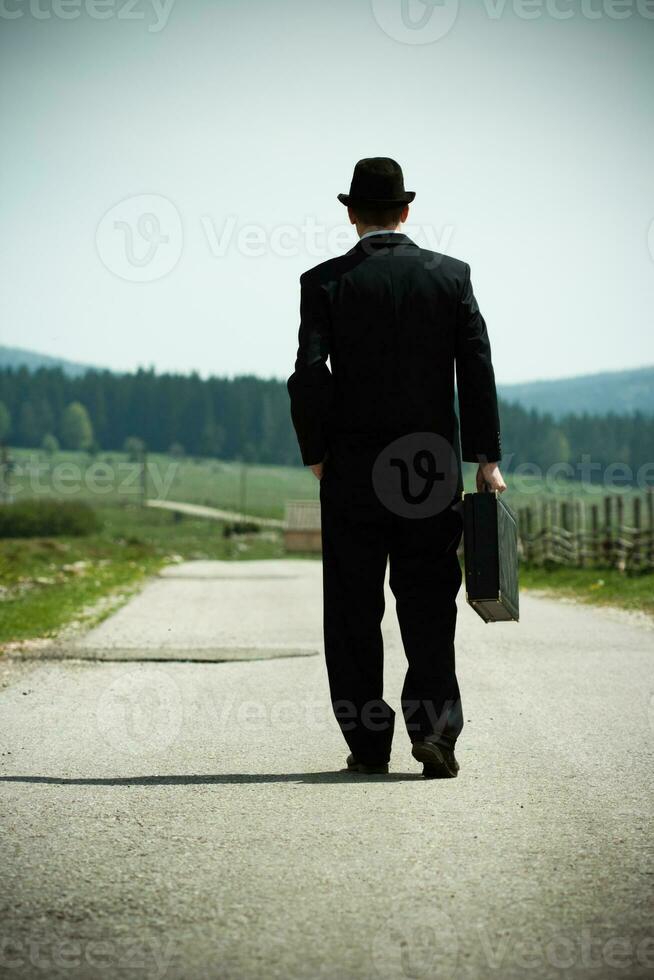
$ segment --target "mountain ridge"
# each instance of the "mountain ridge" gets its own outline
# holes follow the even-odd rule
[[[560,418],[567,414],[588,414],[597,415],[611,412],[622,415],[629,415],[639,412],[649,415],[654,414],[654,365],[638,368],[603,372],[560,379],[546,379],[529,382],[509,384],[498,384],[498,394],[502,400]]]

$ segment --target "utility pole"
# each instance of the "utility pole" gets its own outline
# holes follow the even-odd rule
[[[8,452],[6,444],[3,442],[0,448],[0,500],[4,503],[9,502],[9,494],[8,481],[9,469]]]
[[[141,503],[144,508],[147,502],[147,450],[144,443],[143,445],[140,459],[141,467],[140,475]]]
[[[240,492],[239,496],[240,502],[239,508],[241,513],[241,517],[244,523],[246,519],[246,495],[247,465],[244,459],[241,460],[240,481]]]

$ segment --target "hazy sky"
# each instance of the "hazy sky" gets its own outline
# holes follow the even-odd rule
[[[429,0],[119,0],[0,0],[0,94],[2,110],[1,342],[118,369],[154,365],[157,370],[286,377],[292,369],[297,339],[300,272],[352,245],[356,239],[335,194],[348,189],[354,162],[362,156],[389,155],[402,162],[407,188],[418,192],[406,231],[421,243],[469,261],[479,302],[487,320],[500,382],[562,376],[654,363],[654,92],[654,0]]]

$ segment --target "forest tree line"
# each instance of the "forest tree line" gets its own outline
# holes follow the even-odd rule
[[[0,440],[13,446],[46,449],[122,450],[139,439],[149,451],[298,466],[300,457],[290,419],[288,395],[284,381],[247,376],[202,379],[199,375],[156,374],[152,369],[123,374],[92,370],[74,378],[58,368],[40,368],[34,371],[23,368],[0,368]],[[619,462],[635,471],[654,460],[654,416],[637,413],[629,415],[568,415],[558,420],[516,404],[500,403],[502,438],[507,470],[528,462],[544,469],[556,463],[578,464],[585,456],[603,468]]]

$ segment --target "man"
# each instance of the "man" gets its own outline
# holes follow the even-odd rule
[[[295,371],[288,380],[292,416],[303,460],[320,480],[323,562],[324,644],[333,710],[351,752],[346,765],[354,773],[388,773],[395,714],[383,697],[383,644],[381,631],[386,564],[390,560],[390,579],[408,666],[400,703],[414,754],[428,778],[452,778],[459,768],[453,749],[464,724],[454,654],[457,594],[462,577],[456,551],[461,537],[461,459],[478,463],[477,487],[501,491],[506,487],[497,464],[501,457],[497,399],[487,330],[473,294],[467,263],[420,248],[400,231],[416,193],[405,191],[401,167],[390,158],[367,158],[356,164],[349,194],[338,194],[359,234],[359,243],[343,256],[322,263],[301,276],[301,319]],[[454,369],[457,379],[461,436],[454,408]]]

